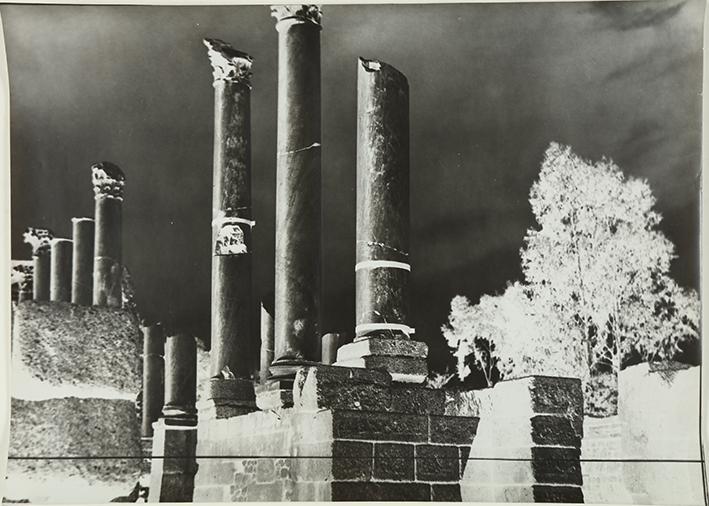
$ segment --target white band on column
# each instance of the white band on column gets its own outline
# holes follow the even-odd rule
[[[255,226],[256,222],[253,220],[237,217],[219,217],[212,220],[211,225],[219,225],[227,223],[242,223],[247,225],[251,227]]]
[[[357,335],[364,332],[368,332],[382,330],[396,330],[400,331],[408,336],[415,333],[415,329],[408,326],[404,324],[388,323],[366,323],[357,325],[355,331]]]
[[[356,263],[355,267],[355,271],[363,269],[386,268],[393,268],[405,270],[410,272],[411,268],[410,264],[402,262],[386,260],[367,260]]]

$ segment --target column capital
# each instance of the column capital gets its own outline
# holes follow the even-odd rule
[[[37,256],[49,253],[54,235],[51,230],[44,228],[40,228],[28,227],[23,234],[23,241],[32,247],[32,255]]]
[[[113,163],[104,161],[96,163],[91,166],[92,176],[92,182],[96,199],[103,197],[123,200],[123,195],[125,183],[125,176],[120,168]]]
[[[253,58],[246,53],[237,50],[227,43],[219,39],[207,38],[202,40],[208,50],[208,54],[213,71],[213,76],[214,82],[220,81],[228,81],[243,84],[251,88],[250,78],[252,74],[251,69]]]
[[[291,4],[287,5],[275,5],[271,6],[271,16],[276,19],[276,24],[277,30],[280,23],[286,21],[293,23],[311,23],[321,27],[322,15],[320,5],[298,4]]]

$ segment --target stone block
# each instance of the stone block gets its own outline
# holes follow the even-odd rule
[[[256,475],[256,482],[261,483],[269,483],[275,481],[277,477],[274,463],[274,459],[270,458],[262,458],[257,461],[255,477]]]
[[[386,482],[388,483],[376,482],[352,482],[334,481],[332,484],[332,501],[429,501],[431,496],[430,485],[426,483]]]
[[[336,383],[332,382],[322,383],[316,380],[306,381],[302,388],[297,387],[294,391],[294,406],[300,410],[338,409],[351,410],[378,411],[388,411],[391,397],[389,389],[378,385],[366,384],[351,384],[347,382]]]
[[[566,486],[534,485],[533,490],[534,502],[545,502],[568,503],[583,503],[584,501],[583,492],[581,487]]]
[[[460,458],[460,476],[463,477],[466,467],[468,463],[471,448],[468,444],[468,446],[459,446]]]
[[[411,444],[377,443],[374,448],[374,470],[373,477],[378,480],[410,481],[414,481],[414,446]]]
[[[358,339],[339,348],[337,354],[337,362],[372,356],[393,356],[408,357],[426,359],[428,354],[428,346],[424,343],[419,341],[408,339],[397,339],[377,337],[368,337],[370,338]]]
[[[458,482],[460,475],[459,467],[460,459],[460,454],[457,446],[433,445],[424,444],[415,446],[416,470],[416,479],[420,481],[437,482]]]
[[[580,379],[565,378],[542,376],[533,376],[530,390],[533,413],[546,414],[564,414],[575,417],[579,417],[582,424],[583,404],[583,395]]]
[[[480,399],[478,398],[477,391],[463,390],[443,390],[445,395],[444,402],[444,410],[441,414],[448,416],[457,416],[478,417],[480,414]]]
[[[450,502],[462,502],[460,485],[456,484],[437,485],[431,485],[431,501]]]
[[[372,443],[348,441],[339,441],[335,440],[332,445],[332,475],[334,480],[347,480],[370,481],[372,474],[372,467],[373,447]]]
[[[532,468],[536,482],[541,483],[570,484],[581,485],[582,481],[581,473],[580,452],[579,448],[547,447],[532,447]]]
[[[209,467],[210,477],[210,483],[224,485],[229,485],[233,484],[235,471],[234,464],[228,460],[219,460],[217,465]]]
[[[572,424],[569,418],[559,415],[537,415],[531,418],[532,426],[532,439],[535,444],[545,445],[549,444],[556,445],[580,447],[581,443],[581,435],[576,431],[576,427]]]
[[[255,400],[254,385],[252,381],[238,378],[210,378],[208,382],[207,398],[217,401],[228,401],[231,403],[238,403],[247,406],[255,407]]]
[[[390,410],[394,412],[400,412],[416,414],[433,414],[440,415],[444,414],[444,403],[446,394],[444,390],[427,388],[422,386],[412,386],[400,383],[398,384],[393,384],[390,390]]]
[[[376,440],[418,442],[428,441],[428,420],[426,416],[397,413],[380,413],[349,411],[335,411],[333,415],[333,434],[335,438],[367,440]]]
[[[267,389],[257,389],[256,394],[256,404],[259,409],[264,411],[288,408],[293,406],[293,391],[291,390],[265,388]]]
[[[386,371],[391,375],[392,381],[397,382],[419,384],[423,382],[428,374],[428,369],[426,359],[409,357],[389,356],[368,356],[365,357],[349,359],[345,361],[338,361],[336,365],[346,367]]]
[[[430,441],[436,443],[463,445],[470,445],[473,441],[478,426],[479,418],[466,417],[430,416]]]
[[[208,502],[212,503],[217,502],[225,502],[228,496],[227,495],[228,488],[220,486],[211,486],[207,487],[196,487],[194,491],[193,499],[195,503],[203,503]]]
[[[300,369],[296,375],[295,383],[302,384],[309,378],[316,377],[319,384],[341,384],[345,383],[354,384],[370,384],[384,386],[389,386],[391,383],[391,378],[386,372],[374,370],[370,370],[358,368],[351,368],[332,365],[318,365]]]
[[[250,484],[246,487],[245,500],[249,502],[279,502],[284,500],[284,483],[280,481],[275,482],[266,484],[260,484],[254,483]]]

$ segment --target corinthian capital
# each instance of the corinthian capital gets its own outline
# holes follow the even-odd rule
[[[227,43],[221,40],[208,38],[203,40],[204,45],[208,48],[208,54],[213,71],[213,78],[215,82],[220,80],[240,83],[250,87],[251,68],[253,60],[251,56],[243,52],[237,50]]]
[[[271,14],[276,20],[279,23],[285,20],[292,20],[303,23],[311,23],[321,26],[322,15],[321,10],[319,5],[303,5],[293,4],[291,5],[275,5],[271,6]]]
[[[125,183],[125,176],[118,166],[110,162],[100,162],[91,165],[92,177],[92,182],[96,199],[102,197],[123,200],[123,191]]]
[[[36,256],[48,253],[50,250],[51,242],[54,237],[54,235],[51,230],[43,228],[28,227],[23,234],[23,241],[31,246],[33,255]]]

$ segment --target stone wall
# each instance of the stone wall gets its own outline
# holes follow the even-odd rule
[[[582,433],[582,393],[580,380],[575,379],[538,376],[498,382],[494,387],[476,392],[480,408],[480,423],[461,485],[463,502],[584,502],[581,486],[580,448]]]
[[[139,424],[134,401],[140,388],[140,354],[142,338],[135,318],[123,310],[78,306],[67,303],[24,301],[15,306],[13,331],[11,391],[12,396],[6,498],[36,502],[102,503],[129,493],[140,475],[141,453]],[[117,455],[124,458],[105,458]]]
[[[587,418],[584,423],[583,459],[616,459],[620,462],[583,462],[584,491],[590,501],[601,502],[647,504],[703,504],[703,486],[700,459],[699,394],[700,368],[671,364],[648,365],[640,364],[623,370],[619,376],[618,415],[604,419]]]
[[[219,419],[200,411],[196,457],[198,467],[193,498],[194,502],[371,500],[376,501],[459,501],[479,497],[485,500],[551,501],[577,501],[581,499],[579,454],[582,398],[578,379],[534,377],[505,382],[485,391],[458,391],[427,388],[419,385],[393,383],[387,372],[343,367],[316,366],[302,369],[295,378],[292,406]],[[483,458],[513,457],[510,461],[490,463]]]
[[[228,418],[200,418],[194,500],[201,502],[258,501],[401,500],[460,500],[460,481],[478,422],[477,407],[465,393],[448,392],[417,386],[393,384],[387,372],[339,367],[317,366],[301,370],[296,377],[293,396],[294,406]]]

